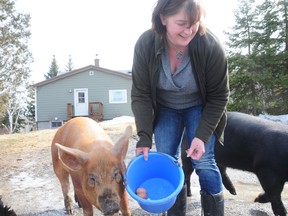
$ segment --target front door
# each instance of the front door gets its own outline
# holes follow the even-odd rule
[[[86,88],[83,88],[79,89],[74,89],[74,115],[77,116],[87,116],[88,114],[88,89]]]

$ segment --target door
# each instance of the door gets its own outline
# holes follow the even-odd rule
[[[74,115],[77,116],[87,116],[88,114],[88,89],[86,88],[83,88],[79,89],[74,89]]]

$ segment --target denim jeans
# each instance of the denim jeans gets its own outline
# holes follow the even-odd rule
[[[183,132],[185,127],[186,131],[189,145],[194,137],[202,114],[202,107],[198,106],[186,109],[181,110],[177,110],[163,107],[159,105],[157,113],[157,117],[155,123],[154,133],[156,149],[159,153],[160,152],[166,153],[174,157],[178,158],[178,154],[182,139]],[[205,143],[205,152],[199,160],[193,160],[191,157],[191,162],[199,178],[201,190],[209,194],[219,194],[222,190],[222,179],[218,168],[215,161],[214,155],[215,135],[213,134],[210,139],[208,143]]]

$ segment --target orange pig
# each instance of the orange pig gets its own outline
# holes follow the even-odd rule
[[[123,184],[123,178],[126,167],[124,161],[128,149],[129,139],[132,134],[132,127],[128,126],[125,132],[122,136],[115,144],[98,123],[91,119],[86,117],[78,117],[70,120],[60,127],[56,133],[52,142],[51,148],[53,165],[54,171],[60,182],[64,198],[65,208],[70,215],[73,211],[73,202],[69,192],[69,174],[73,183],[75,195],[75,199],[78,203],[79,207],[83,208],[84,216],[93,216],[93,205],[99,209],[105,215],[112,215],[116,213],[120,210],[124,216],[130,216],[131,214],[128,204],[128,195]]]

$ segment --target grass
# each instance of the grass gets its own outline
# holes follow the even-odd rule
[[[33,147],[33,149],[42,148],[50,145],[54,135],[56,131],[55,129],[46,129],[48,130],[31,131],[33,132],[24,133],[12,134],[4,135],[0,135],[0,155],[6,154],[9,153],[17,153],[21,151],[31,150]]]
[[[34,150],[39,149],[50,146],[53,138],[57,130],[58,129],[48,129],[44,130],[41,130],[24,133],[11,134],[5,135],[0,135],[0,156],[7,154],[18,153],[22,151]],[[124,122],[120,122],[108,124],[104,122],[102,125],[103,129],[111,136],[112,140],[114,135],[122,134],[125,130],[126,126],[132,125],[135,132],[135,126],[133,121],[129,119],[128,121]]]

